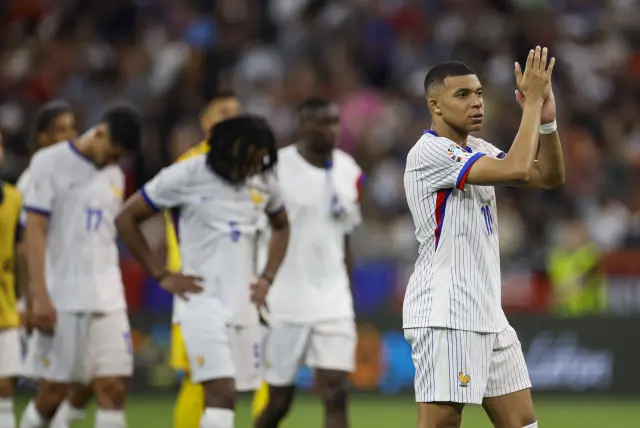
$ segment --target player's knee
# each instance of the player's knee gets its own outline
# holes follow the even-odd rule
[[[205,382],[202,384],[205,396],[205,407],[210,408],[220,408],[233,410],[235,407],[235,399],[236,395],[235,390],[235,384],[233,379],[217,379]]]
[[[326,408],[329,410],[338,410],[343,409],[346,407],[348,396],[348,386],[346,377],[336,377],[323,386],[321,390],[321,396]]]
[[[8,378],[4,378],[0,379],[0,399],[4,399],[11,398],[13,395],[14,390],[13,385],[13,380]]]
[[[126,389],[125,380],[122,378],[115,377],[111,378],[99,378],[94,381],[94,388],[96,400],[100,408],[104,410],[119,410],[124,408]]]
[[[64,400],[68,391],[68,388],[66,384],[48,382],[42,380],[39,384],[35,400],[35,405],[38,412],[41,415],[45,418],[50,419],[55,413],[57,409]]]
[[[293,388],[280,388],[280,390],[275,390],[272,388],[270,388],[270,392],[269,399],[267,406],[268,411],[280,420],[289,412],[293,399]]]
[[[76,409],[81,409],[85,407],[93,395],[93,391],[90,385],[78,384],[74,384],[71,388],[68,398],[68,400],[72,407]]]

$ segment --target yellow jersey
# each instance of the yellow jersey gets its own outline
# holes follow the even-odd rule
[[[22,201],[21,194],[15,186],[0,182],[0,329],[19,327],[20,321],[17,306],[15,286],[15,264],[16,244],[19,238],[19,223]]]
[[[167,211],[165,212],[166,234],[167,262],[167,269],[173,272],[178,272],[181,268],[181,260],[177,232],[174,223],[175,216],[172,216],[171,212]],[[208,153],[210,148],[206,141],[202,141],[200,144],[192,148],[180,156],[176,161],[176,163],[181,162],[185,160],[199,155]]]

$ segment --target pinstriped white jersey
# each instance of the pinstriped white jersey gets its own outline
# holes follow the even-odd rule
[[[501,304],[501,281],[495,192],[493,187],[470,185],[464,183],[470,168],[476,160],[485,155],[501,158],[506,154],[484,140],[469,136],[465,148],[446,138],[440,137],[432,131],[427,131],[408,154],[404,182],[408,204],[414,221],[416,237],[419,243],[419,254],[406,291],[403,310],[403,328],[439,327],[481,332],[498,333],[508,325]]]

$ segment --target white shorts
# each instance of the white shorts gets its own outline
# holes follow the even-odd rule
[[[22,373],[21,348],[20,334],[18,328],[12,328],[8,329],[0,329],[0,379],[16,377]]]
[[[357,333],[354,319],[337,320],[321,322],[309,325],[288,323],[271,323],[266,334],[263,345],[264,364],[264,380],[269,384],[275,386],[286,386],[293,385],[299,367],[304,364],[311,368],[351,372],[355,369],[355,352],[357,340]]]
[[[129,377],[133,372],[133,356],[129,320],[125,311],[118,311],[104,314],[58,312],[55,330],[52,336],[35,331],[30,339],[26,360],[27,373],[30,377],[63,383],[77,382],[86,383],[95,378],[116,376]]]
[[[260,326],[230,326],[223,323],[212,313],[208,316],[183,316],[180,327],[189,361],[191,380],[195,383],[200,383],[211,380],[226,378],[235,378],[236,391],[250,391],[257,390],[261,385]]]
[[[482,333],[442,328],[412,328],[404,330],[405,337],[412,348],[412,357],[415,368],[415,393],[417,402],[449,402],[475,404],[481,404],[484,397],[500,396],[530,388],[531,384],[520,342],[514,329],[510,325],[500,333]]]

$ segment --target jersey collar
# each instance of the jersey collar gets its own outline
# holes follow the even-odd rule
[[[434,136],[439,137],[439,136],[436,131],[429,129],[430,130],[425,130],[423,135],[430,134]],[[468,145],[460,148],[464,149],[463,150],[469,153],[472,153],[472,150]]]

